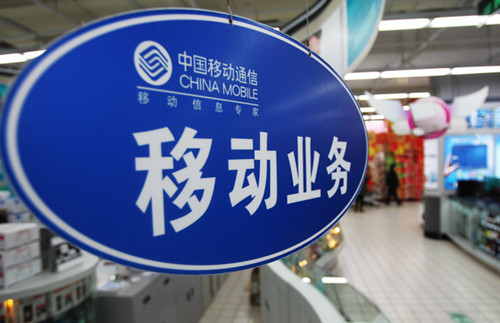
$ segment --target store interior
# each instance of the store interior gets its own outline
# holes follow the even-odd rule
[[[289,35],[310,48],[332,65],[348,86],[359,106],[367,130],[368,154],[366,184],[361,207],[352,205],[337,224],[305,248],[264,266],[233,272],[204,275],[183,275],[144,271],[98,257],[60,238],[39,222],[13,190],[3,174],[0,181],[0,322],[383,322],[499,322],[500,256],[500,2],[479,0],[379,0],[368,4],[359,0],[227,1],[177,0],[84,0],[0,1],[0,96],[3,102],[16,78],[55,39],[94,20],[134,10],[166,7],[204,9],[234,14],[258,21]],[[362,16],[357,25],[374,23],[356,56],[351,59],[351,46],[343,53],[332,52],[328,43],[333,19],[343,12],[349,20],[355,8]],[[399,183],[396,193],[403,203],[386,203],[388,171],[394,164]],[[344,32],[347,46],[356,40],[348,27]],[[366,31],[354,28],[356,36]]]

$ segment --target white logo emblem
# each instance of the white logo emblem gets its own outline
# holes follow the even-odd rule
[[[140,43],[135,50],[134,57],[134,62],[136,70],[143,80],[152,85],[158,86],[166,83],[170,79],[172,72],[172,62],[170,56],[163,46],[153,41],[145,41]]]

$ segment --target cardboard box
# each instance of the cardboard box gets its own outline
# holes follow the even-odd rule
[[[41,258],[36,258],[29,261],[10,268],[5,269],[1,269],[0,274],[0,287],[6,288],[12,285],[25,279],[36,275],[41,272]]]
[[[40,256],[40,245],[39,241],[34,241],[34,242],[24,245],[18,247],[13,249],[7,250],[0,250],[0,268],[7,268],[23,263]]]
[[[38,224],[34,223],[5,223],[0,225],[0,249],[7,250],[22,245],[27,244],[31,242],[39,239],[39,228]]]

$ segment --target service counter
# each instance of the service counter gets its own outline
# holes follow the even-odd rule
[[[261,267],[260,275],[261,289],[261,304],[262,322],[266,323],[277,322],[367,322],[380,323],[389,321],[375,304],[351,285],[342,277],[334,277],[329,273],[336,262],[337,256],[344,244],[340,228],[338,224],[324,236],[308,247],[303,249],[280,260]]]

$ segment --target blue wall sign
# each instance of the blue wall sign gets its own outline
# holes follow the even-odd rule
[[[194,10],[149,10],[109,18],[84,27],[59,40],[23,71],[7,98],[2,123],[2,150],[6,172],[16,190],[31,210],[54,231],[75,244],[100,256],[128,265],[148,270],[179,273],[215,273],[252,267],[278,259],[311,243],[339,220],[353,202],[364,176],[367,159],[367,138],[361,114],[349,89],[327,64],[296,41],[266,26],[237,16],[231,25],[226,14]]]

